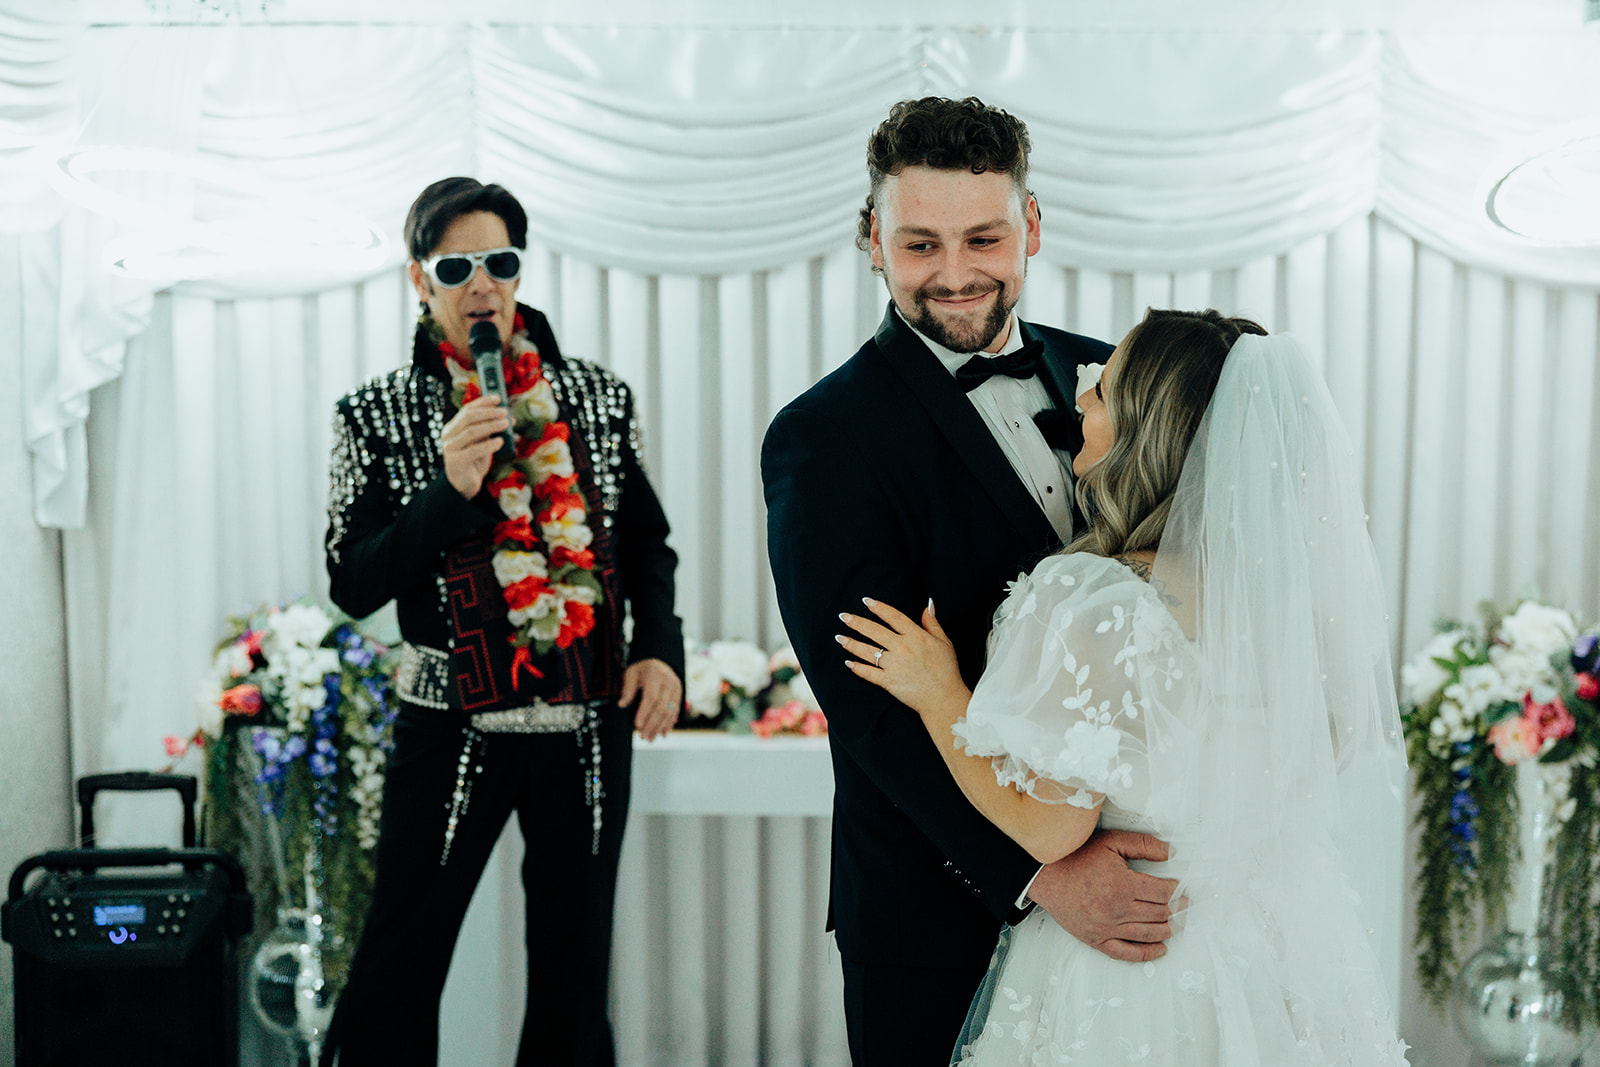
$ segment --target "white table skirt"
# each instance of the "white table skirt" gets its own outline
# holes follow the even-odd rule
[[[824,929],[828,887],[832,779],[826,738],[765,739],[683,731],[651,744],[635,740],[633,784],[617,897],[610,1008],[622,1067],[848,1065],[838,953]],[[441,1067],[491,1067],[512,1062],[519,1036],[525,987],[520,835],[513,822],[497,847],[467,916],[443,997]]]

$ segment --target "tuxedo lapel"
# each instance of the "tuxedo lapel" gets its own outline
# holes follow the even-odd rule
[[[1055,407],[1065,411],[1074,411],[1076,404],[1078,363],[1073,362],[1051,347],[1031,325],[1018,319],[1022,339],[1025,344],[1040,339],[1044,344],[1045,357],[1038,377],[1048,392]]]
[[[1029,544],[1048,545],[1056,540],[1056,534],[1044,512],[1023,485],[984,421],[948,372],[909,327],[904,324],[891,304],[873,340],[898,376],[902,378],[999,511]]]

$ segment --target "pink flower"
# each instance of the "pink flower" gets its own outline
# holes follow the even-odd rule
[[[1539,741],[1564,738],[1572,734],[1576,726],[1575,721],[1558,696],[1552,697],[1550,702],[1543,704],[1535,703],[1530,693],[1523,697],[1523,717]]]
[[[774,710],[776,711],[780,727],[785,730],[792,730],[798,727],[804,715],[804,709],[798,700],[790,700],[776,709],[770,709],[769,714]]]
[[[1514,765],[1537,754],[1541,740],[1534,725],[1524,717],[1514,716],[1503,719],[1491,726],[1488,732],[1488,739],[1493,743],[1497,757],[1505,764]]]
[[[1583,700],[1594,700],[1600,696],[1600,681],[1595,675],[1588,673],[1578,673],[1575,678],[1576,686],[1576,695]]]
[[[761,718],[751,723],[751,732],[764,739],[770,738],[779,728],[777,723],[771,716],[771,708]]]
[[[828,732],[828,725],[824,714],[819,710],[813,710],[806,713],[800,725],[800,734],[810,737],[817,736],[825,736]]]
[[[168,735],[163,738],[166,752],[170,757],[181,757],[186,753],[189,747],[189,739]]]

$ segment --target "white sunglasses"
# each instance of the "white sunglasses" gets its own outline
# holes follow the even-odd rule
[[[466,284],[473,276],[479,266],[483,267],[491,279],[498,282],[509,282],[519,278],[521,266],[521,251],[510,246],[477,252],[463,253],[445,253],[431,257],[421,263],[423,269],[436,285],[446,289],[454,289]]]

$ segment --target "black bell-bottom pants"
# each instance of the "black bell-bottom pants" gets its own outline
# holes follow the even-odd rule
[[[529,979],[524,1025],[517,1063],[609,1067],[614,1063],[613,1040],[606,1012],[615,884],[629,795],[632,715],[626,708],[606,707],[599,712],[600,774],[604,792],[598,854],[593,854],[594,816],[584,789],[593,765],[588,733],[470,734],[461,714],[401,705],[387,771],[372,904],[349,978],[337,1004],[321,1063],[346,1067],[433,1067],[437,1061],[441,995],[462,921],[486,863],[511,812],[516,811],[527,849],[523,863]]]

